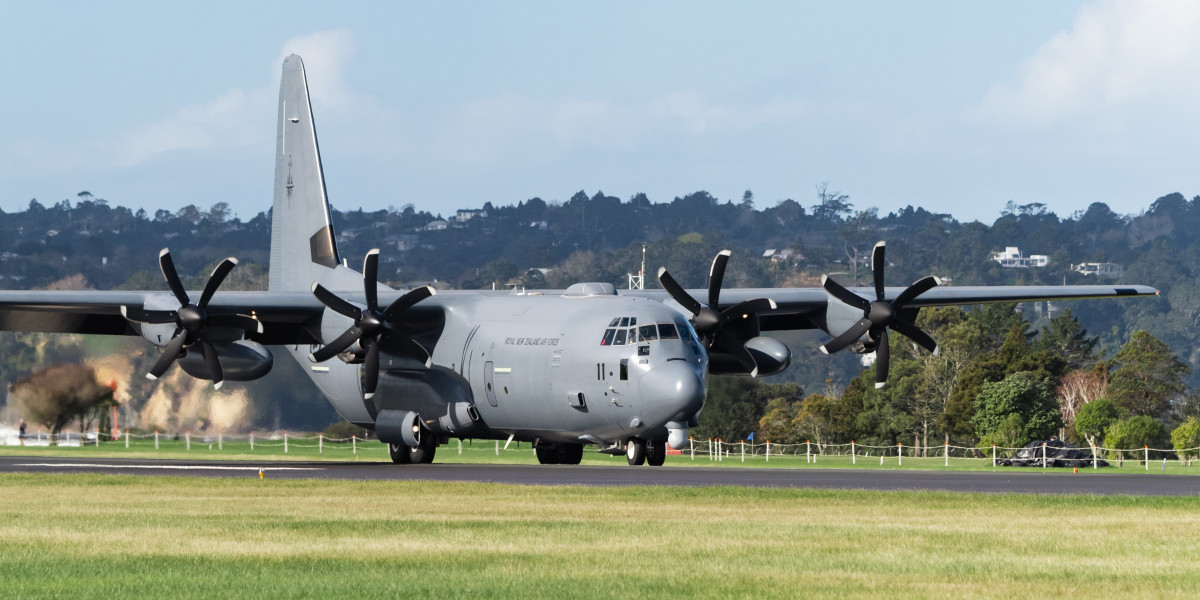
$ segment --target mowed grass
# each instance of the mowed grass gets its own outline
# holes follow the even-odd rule
[[[247,439],[204,442],[201,436],[193,437],[189,448],[185,439],[174,439],[163,435],[156,450],[153,438],[134,438],[127,449],[123,441],[103,443],[99,445],[64,447],[34,446],[0,446],[0,456],[55,456],[59,457],[194,460],[285,461],[351,461],[390,462],[387,446],[377,441],[361,441],[356,444],[326,442],[320,445],[315,437],[290,437],[286,454],[282,440],[258,438],[252,450]],[[748,448],[744,460],[738,444],[727,445],[728,454],[719,461],[709,457],[704,441],[696,445],[694,456],[686,449],[679,455],[667,456],[668,466],[783,468],[890,469],[970,471],[1064,472],[1065,468],[1009,467],[992,467],[990,458],[964,458],[960,449],[947,461],[941,457],[916,458],[907,455],[900,462],[895,455],[879,456],[820,455],[806,456],[801,446],[798,454],[772,454],[769,460],[765,459],[760,446],[758,455]],[[435,462],[467,464],[538,464],[529,443],[511,442],[506,450],[504,441],[466,440],[460,445],[457,439],[438,447]],[[1200,461],[1163,460],[1152,451],[1148,470],[1142,459],[1143,453],[1128,452],[1122,465],[1110,458],[1110,466],[1098,471],[1108,473],[1129,473],[1181,475],[1200,475]],[[585,450],[582,465],[626,465],[625,455],[612,456],[596,453],[593,445]]]
[[[1154,498],[827,491],[726,488],[620,488],[532,487],[492,484],[183,478],[142,478],[131,476],[0,474],[0,597],[530,598],[1065,597],[1102,598],[1195,597],[1200,591],[1200,498]]]

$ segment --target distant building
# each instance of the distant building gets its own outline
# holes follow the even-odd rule
[[[446,230],[449,224],[446,220],[438,219],[430,222],[421,229],[428,231],[435,231]]]
[[[1124,269],[1122,265],[1114,263],[1099,263],[1091,262],[1070,266],[1073,271],[1086,275],[1095,275],[1099,277],[1119,278],[1123,275]]]
[[[991,259],[997,261],[1002,267],[1009,268],[1017,268],[1044,267],[1048,265],[1049,259],[1048,255],[1031,255],[1027,257],[1023,256],[1017,247],[1008,247],[1002,252],[993,252]]]
[[[794,257],[794,252],[791,248],[779,249],[781,250],[773,249],[766,249],[761,257],[772,260],[774,262],[786,262],[791,261]]]
[[[457,222],[464,222],[476,217],[485,218],[489,215],[486,210],[475,210],[459,209],[454,218]]]

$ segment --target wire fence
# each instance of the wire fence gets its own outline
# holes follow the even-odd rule
[[[1017,457],[1023,466],[1092,468],[1097,470],[1112,461],[1123,467],[1126,460],[1149,471],[1154,464],[1165,471],[1169,461],[1187,468],[1200,461],[1200,446],[1185,449],[1133,448],[1111,448],[1095,445],[1083,448],[1065,448],[1051,444],[1023,448],[994,446],[987,448],[946,444],[933,446],[875,445],[853,442],[841,444],[807,442],[786,444],[748,441],[728,442],[719,439],[688,440],[688,447],[668,453],[690,460],[757,462],[784,461],[792,465],[873,466],[903,467],[906,458],[910,465],[924,468],[940,466],[1004,466]],[[364,442],[376,452],[382,447],[377,440],[357,436],[329,437],[322,434],[280,432],[239,434],[209,433],[198,434],[170,432],[133,433],[128,431],[108,432],[61,432],[56,442],[44,431],[29,432],[22,441],[14,430],[0,433],[0,445],[39,447],[55,445],[62,447],[98,446],[143,450],[224,451],[227,444],[232,451],[257,453],[346,456],[358,455]],[[465,440],[472,450],[493,450],[494,454],[530,451],[532,445],[494,440]],[[458,454],[463,454],[464,440],[451,440],[450,445],[457,443]],[[1073,453],[1064,459],[1064,450]]]

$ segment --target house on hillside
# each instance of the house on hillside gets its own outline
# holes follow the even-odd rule
[[[1119,278],[1123,276],[1124,270],[1122,265],[1114,263],[1100,263],[1090,262],[1076,265],[1071,265],[1071,269],[1076,272],[1086,275],[1095,275],[1099,277]]]
[[[1048,255],[1030,255],[1026,257],[1021,254],[1018,247],[1006,247],[1004,251],[1000,252],[995,252],[991,255],[991,259],[997,261],[1001,267],[1008,268],[1017,268],[1044,267],[1048,265],[1049,259]]]

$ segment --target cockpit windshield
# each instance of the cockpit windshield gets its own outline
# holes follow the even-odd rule
[[[610,345],[615,346],[630,345],[645,342],[676,339],[680,338],[679,329],[675,323],[654,323],[638,326],[636,317],[619,317],[612,319],[602,338],[601,345],[606,346]]]

